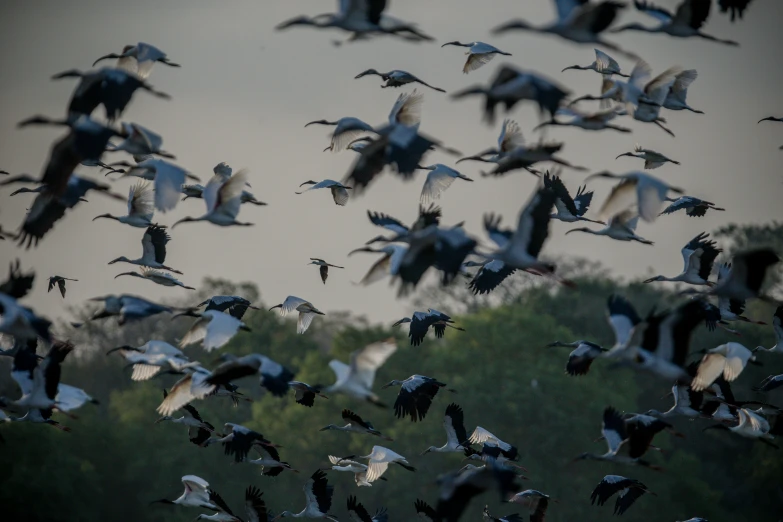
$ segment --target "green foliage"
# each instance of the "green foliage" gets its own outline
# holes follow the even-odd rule
[[[491,308],[457,284],[445,295],[436,290],[424,291],[429,305],[447,311],[456,302],[471,312],[455,318],[466,332],[449,331],[442,342],[429,336],[421,347],[410,347],[403,331],[365,324],[347,315],[318,318],[306,335],[296,335],[294,321],[266,311],[255,287],[212,280],[206,283],[198,298],[220,293],[244,295],[263,309],[245,315],[253,333],[240,333],[221,353],[264,353],[297,371],[297,379],[314,384],[334,382],[327,364],[333,357],[347,362],[350,352],[369,343],[396,335],[400,349],[377,374],[376,391],[385,382],[418,373],[439,378],[457,392],[441,390],[424,422],[395,419],[392,411],[339,396],[318,400],[312,409],[295,404],[292,395],[282,400],[263,394],[253,377],[239,381],[242,391],[256,400],[235,407],[224,397],[194,402],[204,418],[220,429],[226,421],[246,425],[282,446],[280,455],[301,473],[285,472],[277,478],[262,477],[261,470],[251,464],[234,464],[217,444],[204,449],[189,443],[185,426],[155,422],[163,386],[170,387],[177,377],[166,376],[139,383],[132,382],[121,358],[102,353],[121,344],[141,344],[152,336],[174,342],[190,324],[190,320],[159,317],[120,330],[107,321],[66,331],[80,346],[64,366],[63,381],[83,387],[101,401],[100,406],[87,405],[77,412],[79,419],[57,418],[74,430],[69,435],[47,426],[14,423],[0,427],[5,443],[0,446],[0,497],[4,520],[45,521],[191,521],[199,510],[148,503],[162,497],[173,499],[181,494],[180,476],[193,473],[207,479],[241,517],[245,486],[260,486],[269,507],[276,512],[301,509],[305,502],[300,487],[314,470],[328,465],[327,455],[366,455],[377,442],[402,453],[418,470],[415,474],[394,466],[371,488],[357,488],[351,474],[330,472],[329,479],[336,487],[332,512],[345,520],[345,498],[353,493],[371,510],[385,504],[393,521],[412,520],[414,499],[437,502],[436,475],[462,467],[462,454],[419,454],[430,445],[440,446],[445,440],[441,414],[450,401],[463,406],[468,431],[479,424],[519,447],[521,464],[527,468],[522,487],[539,489],[560,500],[550,505],[548,522],[608,520],[613,506],[595,507],[589,503],[590,492],[606,473],[637,477],[659,496],[645,496],[622,517],[626,522],[671,521],[700,516],[715,520],[776,520],[769,515],[783,511],[780,487],[783,465],[780,451],[721,432],[701,433],[710,421],[673,420],[684,439],[661,433],[655,440],[662,453],[651,452],[648,458],[666,470],[662,472],[598,462],[570,462],[582,452],[603,453],[605,445],[599,441],[602,410],[609,404],[625,412],[668,408],[667,385],[651,376],[610,369],[599,360],[586,376],[575,378],[563,373],[568,349],[545,347],[550,341],[584,339],[606,344],[612,341],[603,314],[608,294],[619,291],[634,301],[641,315],[671,305],[675,298],[662,285],[620,284],[595,267],[573,274],[578,290],[553,288],[524,273],[513,277],[502,303]],[[354,409],[395,441],[386,443],[372,437],[318,429],[330,423],[339,424],[341,408]],[[761,354],[765,368],[748,367],[734,387],[738,399],[764,399],[751,393],[749,386],[770,373],[780,373],[783,360]],[[525,511],[502,504],[494,494],[475,500],[463,520],[480,520],[482,506],[487,502],[496,516]],[[749,346],[774,344],[771,328],[742,324],[740,341]],[[726,333],[700,330],[695,337],[694,349],[708,348],[730,339]],[[189,346],[188,355],[210,367],[217,356]],[[771,308],[763,304],[751,311],[759,317],[771,317]],[[392,405],[396,390],[379,391],[382,400]],[[0,391],[13,396],[14,386],[2,381]],[[0,375],[7,376],[7,361],[1,361]]]

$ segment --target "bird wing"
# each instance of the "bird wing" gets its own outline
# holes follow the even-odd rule
[[[141,181],[130,187],[128,199],[128,215],[136,215],[148,219],[152,219],[155,207],[154,200],[154,196],[151,184],[145,181]]]
[[[557,198],[555,205],[559,213],[565,214],[567,213],[571,215],[576,216],[579,212],[572,197],[563,183],[561,178],[557,175],[550,175],[548,172],[544,177],[544,181],[545,185],[553,190]]]
[[[188,491],[195,493],[206,493],[209,487],[209,483],[202,478],[194,475],[186,475],[181,478],[182,483],[183,483]]]
[[[373,522],[373,520],[366,508],[362,504],[357,502],[356,496],[350,495],[347,500],[347,509],[351,518],[355,522]]]
[[[643,485],[635,481],[637,485],[621,491],[615,503],[614,513],[618,515],[622,515],[634,502],[646,492]]]
[[[602,205],[599,214],[603,220],[605,220],[630,208],[637,202],[637,191],[636,189],[637,181],[631,178],[626,178],[613,187],[609,195]]]
[[[336,382],[335,385],[338,385],[346,381],[350,377],[351,369],[348,365],[338,360],[333,359],[328,364],[335,374],[336,378]]]
[[[218,191],[218,196],[215,210],[223,214],[234,218],[238,215],[241,204],[241,198],[245,185],[247,184],[248,172],[243,169],[231,176],[226,182],[221,184]]]
[[[367,211],[368,217],[372,224],[386,229],[399,234],[403,234],[408,232],[408,228],[397,219],[385,214],[377,212]]]
[[[673,202],[665,209],[660,214],[669,214],[675,212],[684,208],[690,208],[694,202],[691,198],[683,196],[679,198]]]
[[[576,195],[573,199],[575,205],[577,209],[577,216],[580,217],[586,213],[590,206],[593,196],[593,191],[585,192],[586,188],[584,185],[578,188]]]
[[[659,214],[665,200],[666,195],[670,189],[668,185],[652,177],[646,179],[636,183],[636,188],[638,204],[638,213],[641,218],[648,222],[652,222]]]
[[[597,69],[600,71],[608,70],[609,71],[620,71],[620,67],[617,61],[610,56],[604,52],[598,49],[594,49],[596,58]]]
[[[726,356],[725,366],[723,372],[723,376],[725,380],[730,382],[736,379],[742,371],[751,357],[753,353],[741,344],[731,342],[733,343],[728,343],[728,352]]]
[[[187,174],[185,170],[177,166],[162,160],[147,160],[154,162],[155,177],[154,179],[155,189],[154,193],[155,207],[160,211],[165,212],[174,208],[179,201],[183,186],[186,180]]]
[[[588,3],[588,0],[555,0],[555,5],[556,7],[558,20],[562,22],[568,19],[576,9]]]
[[[191,327],[185,334],[180,341],[179,346],[182,347],[197,343],[205,339],[207,335],[207,327],[211,319],[205,316],[201,316],[195,321]]]
[[[614,332],[616,345],[623,346],[629,342],[635,328],[641,321],[641,320],[632,304],[628,300],[621,296],[612,294],[609,298],[607,306],[607,313],[609,322]]]
[[[245,495],[245,508],[247,516],[247,522],[269,522],[268,514],[265,502],[262,497],[263,493],[257,488],[253,486],[249,486],[246,490]]]
[[[359,381],[363,383],[367,389],[371,389],[373,384],[376,372],[397,349],[396,341],[388,340],[371,344],[361,349],[351,353],[350,362],[350,366]]]
[[[440,197],[440,194],[448,188],[454,182],[455,178],[445,171],[437,169],[429,172],[427,176],[421,192],[420,198],[421,204],[427,204]]]
[[[633,68],[629,79],[628,84],[642,91],[648,82],[652,73],[652,68],[646,61],[640,60]]]
[[[332,186],[331,191],[333,198],[336,204],[340,206],[344,206],[348,201],[350,197],[348,190],[344,187]]]
[[[156,411],[162,415],[169,415],[195,399],[195,396],[191,393],[192,375],[188,374],[181,379],[170,388],[168,394],[158,407]]]
[[[367,482],[372,482],[380,478],[385,472],[388,468],[390,462],[381,462],[370,460],[367,471]]]
[[[297,325],[297,334],[303,334],[308,329],[313,319],[317,314],[310,312],[300,312],[298,316]]]
[[[698,73],[694,68],[689,70],[684,70],[677,75],[675,80],[670,89],[670,96],[672,96],[684,104],[687,96],[687,91],[692,82],[698,77]]]
[[[713,353],[709,353],[704,355],[691,385],[694,391],[702,391],[708,387],[723,373],[726,366],[726,358],[722,355]]]
[[[475,70],[490,62],[490,61],[494,59],[495,55],[494,53],[485,53],[475,54],[471,53],[465,63],[463,69],[463,73],[467,73]]]
[[[553,190],[540,186],[520,213],[517,228],[509,242],[508,249],[523,249],[526,254],[532,257],[537,258],[549,233],[550,212],[557,198]]]
[[[688,26],[697,30],[703,26],[709,16],[712,0],[683,0],[678,7],[672,21],[672,25],[681,25]]]
[[[145,233],[142,239],[143,255],[141,256],[145,259],[153,259],[158,263],[164,263],[166,255],[166,245],[171,237],[166,233],[165,229],[156,225],[152,225],[146,229]]]
[[[509,119],[504,119],[503,126],[498,139],[498,149],[500,153],[506,153],[524,144],[524,139],[520,128],[517,122]]]
[[[206,326],[206,334],[204,337],[204,349],[208,352],[221,347],[227,343],[237,332],[243,323],[230,315],[223,312],[213,311],[204,313],[210,315],[211,319]]]
[[[615,409],[611,407],[606,407],[603,413],[601,432],[605,439],[610,453],[616,454],[627,437],[625,422],[619,412]]]
[[[607,475],[602,480],[595,488],[591,495],[591,503],[601,506],[614,494],[626,488],[631,480],[621,476],[613,475]]]
[[[420,121],[420,116],[421,106],[423,102],[423,94],[414,89],[411,93],[402,93],[398,98],[389,114],[389,122],[391,125],[400,124],[411,126],[417,125]]]
[[[668,23],[672,20],[674,16],[670,11],[643,0],[635,0],[634,3],[636,9],[658,20],[662,23]]]
[[[445,413],[443,425],[447,435],[447,440],[451,446],[455,446],[460,445],[466,442],[468,438],[464,425],[464,414],[462,409],[456,404],[452,403],[447,406]]]
[[[145,381],[150,379],[161,371],[162,367],[158,365],[152,365],[144,363],[136,363],[133,367],[131,378],[134,381]]]
[[[300,306],[304,304],[309,304],[308,301],[298,297],[288,295],[280,308],[280,314],[284,316],[296,310]]]

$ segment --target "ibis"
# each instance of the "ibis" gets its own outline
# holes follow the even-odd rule
[[[458,41],[453,41],[442,44],[441,48],[449,45],[469,48],[465,53],[468,57],[461,71],[466,74],[479,68],[488,63],[497,55],[511,56],[511,54],[503,51],[491,45],[481,42],[462,43]]]
[[[122,276],[130,276],[148,280],[162,286],[173,287],[179,287],[191,290],[195,290],[194,287],[187,286],[170,274],[157,270],[141,267],[140,272],[125,272],[118,274],[115,278]]]
[[[467,181],[474,181],[472,179],[462,174],[458,171],[440,163],[420,168],[429,171],[421,191],[420,200],[422,204],[431,203],[434,199],[439,199],[442,193],[451,186],[456,179],[461,179]]]
[[[319,266],[319,271],[321,279],[323,284],[325,284],[328,277],[328,272],[330,267],[335,268],[344,269],[344,267],[335,265],[328,263],[322,259],[318,258],[310,258],[310,264]]]
[[[634,152],[629,152],[623,153],[617,156],[616,159],[626,156],[643,159],[645,161],[644,166],[645,169],[655,169],[667,163],[672,163],[680,166],[680,162],[673,160],[662,154],[653,150],[642,148],[638,143],[635,147]]]
[[[451,403],[446,407],[443,424],[448,439],[444,445],[439,447],[433,446],[428,447],[421,455],[431,452],[442,453],[462,453],[468,445],[468,438],[464,424],[464,416],[462,408],[455,403]]]
[[[300,513],[293,513],[289,511],[284,511],[272,520],[288,517],[304,518],[327,519],[336,522],[338,519],[328,513],[331,507],[334,487],[329,485],[325,473],[321,470],[316,470],[306,482],[303,488],[307,502],[305,507]]]
[[[709,281],[715,259],[723,251],[716,247],[716,242],[706,239],[710,235],[705,233],[700,233],[685,245],[681,251],[684,263],[684,270],[679,274],[672,277],[668,277],[661,275],[645,280],[644,283],[648,283],[656,281],[661,281],[682,282],[693,285],[706,285],[710,286],[716,284]]]
[[[378,76],[387,83],[381,86],[382,88],[393,87],[399,87],[411,83],[418,83],[440,92],[446,92],[445,90],[431,85],[427,83],[410,73],[402,70],[395,70],[385,73],[381,73],[374,69],[368,69],[354,77],[357,79],[370,75],[374,75]]]
[[[394,386],[400,386],[400,390],[394,405],[395,412],[395,416],[401,419],[408,415],[413,423],[424,419],[427,413],[433,400],[439,389],[447,385],[433,378],[416,374],[411,376],[403,381],[397,380],[393,380],[383,386],[383,389]]]
[[[334,359],[329,362],[329,366],[335,374],[336,382],[324,389],[327,394],[341,393],[357,399],[364,400],[382,407],[383,405],[379,398],[372,390],[376,372],[398,348],[393,338],[368,345],[351,353],[348,365],[338,360]]]
[[[184,347],[196,343],[201,342],[204,349],[208,352],[212,351],[221,347],[228,343],[240,330],[245,331],[252,331],[241,321],[226,313],[215,310],[208,310],[210,311],[201,312],[197,320],[183,336],[180,342],[180,347]]]
[[[119,257],[109,262],[108,264],[123,262],[139,266],[156,269],[162,269],[179,274],[183,273],[171,268],[164,264],[166,257],[166,244],[171,240],[170,236],[163,227],[156,225],[150,225],[146,230],[142,238],[142,256],[137,259],[130,259],[124,256]]]
[[[54,275],[49,278],[47,292],[51,292],[51,291],[56,285],[60,292],[62,297],[64,298],[66,293],[66,281],[73,281],[77,283],[78,279],[67,278],[59,275]]]
[[[207,213],[199,217],[186,217],[176,222],[172,227],[184,222],[206,221],[221,227],[234,226],[252,226],[254,223],[240,222],[236,219],[240,210],[242,194],[248,175],[247,170],[242,170],[227,178],[217,174],[210,180],[204,190],[203,197],[207,207]]]
[[[594,48],[595,56],[595,60],[590,64],[586,66],[574,65],[565,68],[560,72],[564,72],[567,70],[590,70],[605,76],[615,75],[628,78],[630,75],[623,74],[617,61],[604,52]]]
[[[106,59],[117,59],[117,67],[128,70],[144,80],[149,76],[156,62],[162,63],[170,67],[180,67],[180,65],[171,61],[163,51],[156,47],[146,43],[140,42],[135,45],[125,45],[121,53],[112,53],[99,57],[93,64],[93,66],[99,62]]]
[[[96,216],[93,221],[100,218],[108,218],[133,227],[142,228],[146,228],[153,225],[152,221],[155,207],[153,190],[151,184],[146,182],[140,182],[130,186],[128,197],[128,211],[127,215],[121,216],[117,216],[107,213]]]
[[[644,221],[652,222],[658,217],[668,192],[683,193],[683,190],[672,186],[665,182],[641,171],[634,171],[619,175],[604,171],[592,175],[585,179],[585,183],[592,179],[603,178],[620,180],[619,184],[614,187],[601,208],[600,215],[611,215],[635,205],[638,209],[638,214]]]
[[[410,323],[408,335],[412,346],[420,346],[430,327],[433,327],[437,338],[442,338],[445,334],[446,326],[461,331],[465,331],[464,329],[453,325],[454,321],[448,315],[433,309],[428,309],[427,312],[415,312],[411,318],[406,317],[394,323],[391,327],[395,327],[405,323]]]
[[[658,215],[670,214],[681,210],[685,210],[688,217],[702,217],[706,214],[708,210],[725,211],[725,209],[717,207],[714,203],[690,196],[682,196],[678,198],[665,198],[666,201],[673,202]]]
[[[345,206],[350,196],[348,192],[352,187],[343,185],[342,183],[333,180],[327,179],[319,182],[311,181],[304,182],[299,186],[310,185],[308,188],[301,192],[295,192],[295,194],[302,194],[307,191],[328,188],[336,205],[341,206]]]
[[[651,493],[644,484],[637,480],[615,475],[606,475],[595,488],[591,495],[591,503],[595,505],[601,506],[607,502],[612,495],[618,494],[615,504],[614,510],[614,514],[621,515],[626,512],[633,503],[639,498],[646,493]]]
[[[382,433],[373,427],[372,423],[365,420],[360,416],[348,409],[343,409],[341,414],[343,421],[347,423],[343,426],[338,426],[331,423],[318,431],[325,431],[332,430],[371,435],[381,438],[385,440],[392,441],[393,439],[382,435]]]
[[[297,329],[297,334],[304,334],[309,327],[313,319],[317,315],[326,315],[316,308],[309,302],[303,299],[289,295],[283,303],[274,306],[269,309],[270,311],[277,308],[280,308],[280,315],[284,317],[290,313],[298,312]]]

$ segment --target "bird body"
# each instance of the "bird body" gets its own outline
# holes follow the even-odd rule
[[[300,187],[306,185],[312,185],[302,192],[294,192],[297,194],[301,194],[308,191],[325,188],[329,188],[335,203],[339,206],[344,206],[347,202],[350,196],[348,192],[352,187],[348,187],[337,181],[327,179],[319,182],[311,181],[307,181],[301,184]]]
[[[680,165],[680,163],[667,157],[662,154],[652,150],[643,148],[637,144],[635,148],[634,152],[627,152],[619,155],[615,158],[617,159],[624,156],[637,157],[645,160],[644,167],[646,169],[654,169],[659,167],[668,162],[678,165]]]
[[[324,389],[328,393],[342,393],[361,400],[367,400],[376,404],[381,404],[379,399],[372,389],[376,372],[397,349],[396,341],[390,339],[368,345],[351,353],[348,365],[336,359],[328,362],[336,377],[336,382]]]
[[[586,66],[575,65],[564,68],[561,72],[568,70],[590,70],[605,76],[617,75],[623,77],[629,77],[629,75],[623,74],[617,61],[604,52],[594,48],[595,56],[595,61]]]
[[[439,447],[431,446],[424,451],[422,455],[430,452],[445,453],[451,452],[454,453],[462,453],[469,445],[467,436],[464,425],[464,416],[462,408],[453,402],[447,406],[444,417],[443,425],[447,435],[447,441],[444,445]]]
[[[356,79],[369,75],[376,75],[382,78],[386,83],[380,87],[382,88],[393,87],[399,87],[411,83],[418,83],[440,92],[446,92],[445,90],[431,85],[423,81],[409,72],[399,70],[395,70],[385,73],[380,73],[374,69],[369,69],[355,76]]]
[[[284,316],[295,311],[298,312],[297,333],[302,335],[308,329],[313,319],[317,315],[326,315],[316,308],[309,302],[303,299],[293,296],[288,296],[283,303],[270,308],[270,310],[280,308],[280,315]]]
[[[171,238],[164,228],[157,225],[151,225],[146,230],[142,238],[142,246],[143,252],[141,257],[137,259],[132,259],[122,256],[111,261],[107,264],[113,264],[119,262],[123,262],[149,268],[167,270],[179,274],[183,273],[165,265],[166,253],[166,245]]]
[[[655,281],[665,281],[682,282],[693,285],[714,285],[709,280],[715,259],[723,250],[716,248],[716,242],[705,240],[710,235],[706,233],[701,233],[694,238],[681,250],[683,259],[685,265],[683,271],[679,275],[672,277],[668,277],[660,275],[646,280],[643,282],[648,283]]]
[[[503,51],[491,45],[482,42],[462,43],[458,41],[454,41],[443,44],[441,48],[449,45],[467,47],[468,51],[465,53],[468,57],[463,69],[463,73],[466,74],[479,68],[493,59],[497,54],[511,56],[511,54]]]
[[[215,310],[210,310],[201,313],[199,318],[191,327],[183,337],[180,342],[180,347],[184,347],[198,342],[202,342],[203,348],[208,352],[221,347],[228,343],[239,330],[250,331],[250,329],[240,320],[226,313]]]
[[[236,219],[242,203],[242,193],[247,182],[248,173],[244,169],[227,178],[219,174],[215,175],[209,182],[203,192],[203,198],[207,207],[207,213],[198,218],[186,217],[176,222],[172,227],[184,222],[207,221],[215,225],[223,227],[230,226],[252,226],[252,223],[240,222]]]
[[[472,179],[445,165],[438,163],[423,168],[429,171],[424,185],[421,192],[420,201],[423,204],[431,203],[434,199],[439,199],[441,194],[453,183],[455,179],[462,179],[466,181],[473,181]]]

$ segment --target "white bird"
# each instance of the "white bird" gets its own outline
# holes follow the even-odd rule
[[[773,317],[772,325],[775,336],[776,344],[770,348],[767,348],[763,346],[758,346],[755,351],[762,351],[779,353],[783,353],[783,305],[776,307]]]
[[[701,417],[702,413],[698,410],[694,408],[694,402],[697,400],[696,395],[702,395],[697,392],[690,386],[679,384],[675,384],[672,388],[671,393],[674,399],[674,403],[670,409],[664,412],[653,409],[649,410],[644,414],[646,415],[661,419],[678,416],[682,416],[692,418]]]
[[[680,166],[679,162],[671,159],[662,154],[652,150],[643,148],[637,143],[633,152],[629,152],[623,153],[617,156],[616,159],[625,156],[640,158],[645,160],[644,167],[646,169],[655,169],[669,162]]]
[[[708,350],[702,359],[691,385],[694,391],[702,391],[708,387],[722,374],[725,380],[729,382],[734,381],[744,369],[748,362],[755,359],[751,350],[736,342],[729,342]]]
[[[602,216],[609,216],[635,205],[641,218],[648,222],[653,222],[659,214],[669,192],[684,193],[682,189],[674,187],[659,179],[639,171],[634,171],[619,175],[604,171],[592,175],[585,179],[585,182],[597,178],[619,179],[620,183],[614,187],[604,203],[600,212]]]
[[[497,27],[492,30],[492,34],[500,34],[510,30],[521,30],[556,35],[571,42],[596,44],[631,58],[636,58],[636,56],[601,38],[601,34],[612,24],[619,11],[625,7],[623,3],[611,1],[589,2],[585,0],[578,1],[566,0],[555,0],[555,6],[557,10],[557,21],[542,27],[534,27],[524,20],[513,20]]]
[[[674,82],[670,87],[666,97],[663,103],[663,107],[670,110],[687,110],[699,114],[703,114],[703,111],[697,110],[689,106],[686,99],[688,89],[691,83],[696,79],[698,75],[696,70],[691,69],[682,71],[677,75]]]
[[[700,233],[681,249],[682,256],[684,264],[684,268],[682,272],[676,276],[672,277],[668,277],[661,275],[645,280],[644,283],[648,283],[656,281],[662,281],[683,282],[693,285],[706,285],[711,286],[715,284],[709,281],[715,259],[723,251],[716,247],[716,242],[705,239],[710,235],[706,233]]]
[[[481,42],[462,43],[458,41],[453,41],[442,44],[441,48],[450,45],[463,47],[467,47],[468,51],[465,53],[468,57],[463,68],[463,73],[466,74],[479,68],[493,59],[497,55],[502,55],[511,56],[511,53],[504,52],[491,45]]]
[[[154,195],[151,184],[146,182],[140,182],[130,186],[128,197],[128,213],[124,216],[115,216],[107,213],[96,216],[93,221],[100,218],[106,218],[113,219],[121,223],[140,228],[146,228],[152,225],[152,220],[154,213],[155,206],[154,201]]]
[[[628,31],[638,31],[652,33],[663,33],[675,37],[681,38],[698,37],[707,40],[734,46],[740,45],[736,42],[729,40],[723,40],[704,33],[700,30],[709,16],[712,0],[683,0],[679,5],[674,13],[642,0],[634,3],[638,10],[658,20],[660,24],[654,27],[647,27],[637,23],[633,23],[613,29],[612,33]]]
[[[330,146],[324,149],[324,151],[329,150],[333,152],[339,152],[348,148],[348,145],[364,134],[376,134],[375,130],[372,126],[357,118],[353,117],[343,117],[336,121],[318,120],[307,123],[305,127],[315,124],[319,125],[336,126],[330,138]]]
[[[123,47],[122,53],[118,54],[114,53],[103,56],[97,59],[92,66],[105,59],[117,59],[117,67],[132,72],[142,79],[146,79],[150,75],[154,65],[157,62],[163,63],[171,67],[180,67],[180,65],[172,62],[168,59],[166,54],[158,48],[146,43],[140,42],[133,46],[127,45]]]
[[[19,350],[14,357],[11,373],[11,377],[18,385],[22,394],[20,398],[13,401],[2,399],[2,402],[30,410],[49,410],[57,405],[56,397],[59,385],[61,370],[61,364],[69,353],[74,349],[74,345],[68,342],[55,341],[44,359],[40,363],[34,350],[26,349]]]
[[[642,321],[632,304],[625,298],[616,294],[611,294],[607,302],[606,316],[615,336],[615,342],[611,351],[617,352],[622,350],[628,346],[638,326]]]
[[[780,257],[770,248],[760,248],[735,254],[730,265],[725,265],[719,271],[718,284],[706,291],[700,292],[690,289],[685,290],[681,294],[690,294],[713,295],[721,298],[742,302],[748,299],[757,298],[769,301],[774,301],[761,293],[761,288],[764,282],[767,271],[780,261]],[[732,308],[728,305],[725,310]]]
[[[153,503],[159,503],[179,505],[189,507],[195,507],[209,509],[218,509],[214,497],[215,493],[210,487],[208,482],[202,478],[194,475],[184,475],[181,480],[185,487],[185,490],[181,496],[175,500],[164,499],[153,501]]]
[[[243,322],[226,313],[215,310],[201,312],[199,317],[182,338],[179,344],[182,347],[201,342],[204,349],[208,352],[221,347],[227,343],[237,334],[239,330],[246,331],[252,331]]]
[[[107,264],[113,264],[119,262],[123,262],[149,268],[164,269],[179,274],[183,273],[179,271],[171,268],[164,264],[166,257],[166,245],[171,238],[164,228],[157,225],[151,225],[146,230],[141,240],[143,252],[140,258],[133,260],[126,257],[122,256],[111,261]]]
[[[451,403],[446,407],[443,423],[447,436],[447,441],[442,447],[429,446],[421,455],[431,452],[435,452],[444,453],[453,452],[462,453],[468,445],[468,438],[464,424],[464,414],[462,408],[455,403]]]
[[[207,213],[200,217],[186,217],[176,222],[172,227],[184,222],[206,221],[222,227],[231,226],[252,226],[253,223],[240,222],[236,220],[242,201],[242,193],[247,182],[248,171],[242,170],[227,178],[219,174],[215,175],[208,183],[202,195],[207,207]]]
[[[126,272],[118,274],[115,278],[122,276],[130,276],[148,280],[162,286],[173,287],[175,286],[191,290],[195,290],[194,287],[187,286],[170,274],[157,270],[142,267],[140,272]]]
[[[744,437],[759,440],[762,442],[776,446],[768,441],[775,438],[770,432],[771,427],[768,421],[762,416],[746,408],[740,408],[737,413],[737,425],[733,426],[728,426],[722,423],[705,428],[705,430],[710,429],[720,429],[730,431]]]
[[[608,407],[604,409],[601,429],[602,437],[607,446],[607,452],[603,454],[583,453],[574,459],[574,461],[585,460],[592,460],[616,462],[622,464],[637,465],[649,468],[655,470],[660,470],[661,468],[646,461],[637,456],[632,456],[632,451],[626,430],[626,423],[622,416],[613,407]],[[647,447],[643,447],[642,455]]]
[[[298,312],[297,329],[297,334],[304,334],[309,327],[313,319],[317,315],[326,315],[316,308],[309,302],[303,299],[293,296],[288,296],[283,303],[273,306],[269,310],[280,308],[280,315],[284,317],[290,313]]]
[[[423,204],[431,203],[434,199],[439,199],[441,194],[458,178],[467,181],[473,181],[472,179],[462,174],[458,171],[440,163],[420,168],[429,171],[422,189],[419,201]]]
[[[537,490],[528,489],[515,494],[508,499],[508,502],[522,505],[526,507],[530,510],[531,514],[530,518],[531,522],[544,522],[546,518],[546,512],[550,501],[558,502],[551,497]]]
[[[56,409],[61,412],[69,412],[79,408],[86,403],[99,404],[99,402],[82,389],[62,383],[57,384],[57,393],[54,399],[56,404]]]
[[[154,194],[155,208],[163,212],[174,209],[179,201],[182,188],[188,178],[198,181],[198,178],[176,165],[161,159],[150,157],[146,157],[134,165],[127,162],[118,162],[112,165],[122,165],[128,167],[123,176],[139,177],[147,180],[154,181]]]
[[[493,434],[481,426],[477,426],[467,440],[472,444],[490,444],[497,447],[506,452],[513,451],[515,450],[515,446],[503,441]]]
[[[568,70],[591,70],[597,73],[610,76],[615,75],[628,78],[630,75],[623,74],[617,61],[604,52],[594,48],[595,56],[595,61],[586,66],[575,65],[564,68],[561,72]]]
[[[303,488],[307,503],[304,509],[298,513],[292,513],[288,511],[284,511],[272,520],[286,517],[327,519],[336,522],[339,520],[328,513],[331,507],[334,486],[329,486],[325,473],[321,470],[317,470],[307,481]]]
[[[386,471],[390,464],[394,463],[398,464],[409,471],[417,471],[414,467],[409,464],[405,457],[387,448],[378,445],[372,447],[372,451],[369,455],[355,457],[368,460],[367,481],[371,483],[379,479]],[[345,457],[349,459],[354,457]]]
[[[582,232],[602,236],[606,236],[619,241],[633,241],[650,245],[654,243],[637,235],[635,231],[638,223],[639,216],[633,210],[628,209],[610,217],[606,226],[602,229],[594,230],[584,227],[572,229],[566,232],[566,235],[573,232]]]
[[[358,487],[372,487],[371,483],[367,481],[367,472],[368,466],[364,464],[352,460],[329,455],[328,458],[332,466],[323,470],[330,470],[346,472],[350,472],[354,474],[354,479]],[[381,480],[386,480],[385,478],[381,478]]]
[[[304,182],[299,186],[301,187],[305,185],[311,185],[310,187],[301,192],[294,192],[298,195],[311,190],[329,188],[336,205],[343,206],[348,202],[349,196],[348,190],[352,189],[352,187],[346,186],[339,182],[327,179],[319,182],[311,181]]]
[[[160,372],[163,368],[168,367],[175,371],[181,371],[188,367],[199,366],[198,362],[191,362],[179,349],[164,341],[156,340],[151,340],[138,347],[127,345],[120,346],[107,351],[106,356],[117,351],[133,368],[131,379],[135,381],[147,381]]]
[[[378,397],[372,390],[376,372],[397,349],[397,344],[393,338],[384,341],[373,343],[354,351],[350,354],[349,365],[335,359],[329,361],[329,366],[335,374],[336,382],[324,390],[328,393],[341,393],[382,406]]]

